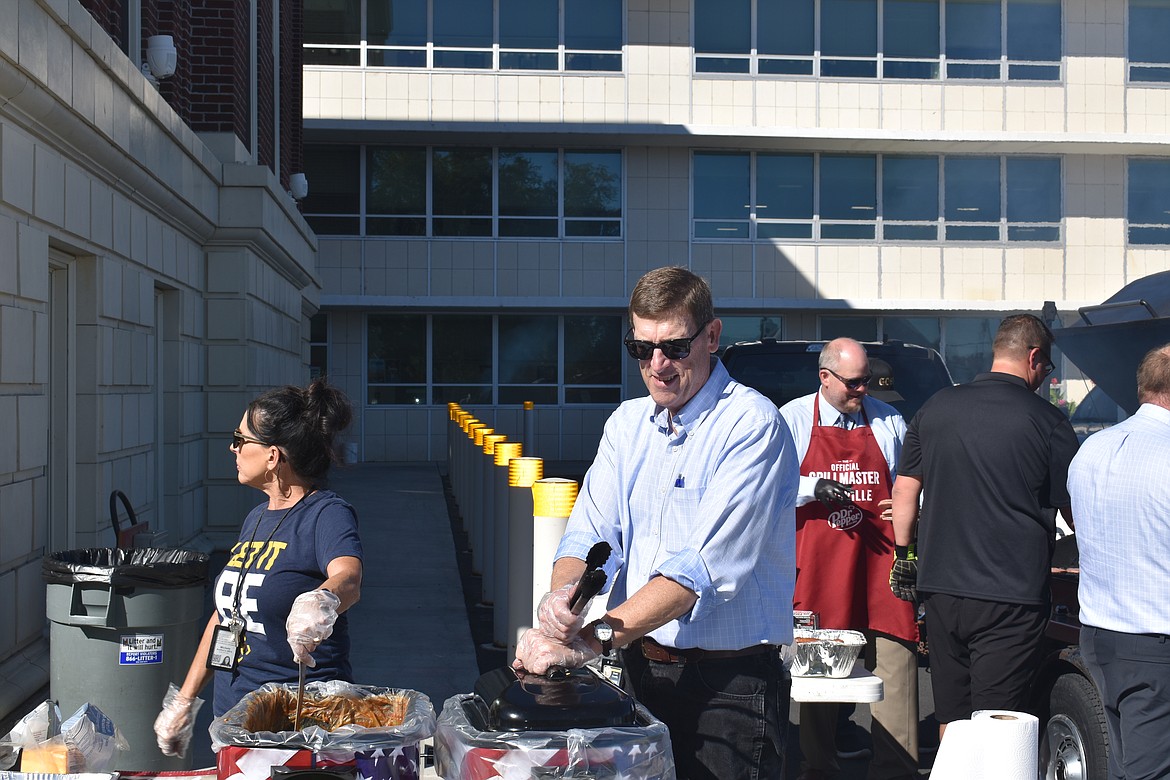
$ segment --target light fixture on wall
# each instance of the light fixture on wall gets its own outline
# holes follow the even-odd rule
[[[143,75],[157,87],[158,80],[167,78],[173,75],[176,69],[177,61],[177,52],[172,35],[154,35],[147,38],[147,62],[143,64],[142,69]]]
[[[309,190],[309,186],[307,178],[304,173],[295,173],[289,176],[290,193],[294,200],[300,201],[307,197]]]

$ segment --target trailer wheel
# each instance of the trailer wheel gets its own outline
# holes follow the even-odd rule
[[[1066,673],[1056,680],[1050,692],[1049,705],[1049,717],[1046,728],[1048,762],[1045,774],[1046,780],[1105,780],[1107,776],[1107,759],[1108,741],[1106,720],[1100,698],[1092,682],[1078,673]]]

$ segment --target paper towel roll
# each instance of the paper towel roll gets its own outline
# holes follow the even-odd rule
[[[1038,776],[1039,722],[1036,717],[1027,713],[1002,710],[983,710],[974,712],[970,720],[955,721],[948,724],[931,772],[931,780],[1034,780]]]

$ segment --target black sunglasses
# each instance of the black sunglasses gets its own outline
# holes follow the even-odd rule
[[[1055,370],[1055,365],[1050,356],[1043,348],[1037,345],[1031,345],[1028,349],[1036,349],[1044,359],[1045,363],[1043,368],[1045,378]]]
[[[270,446],[268,443],[258,439],[245,436],[238,430],[234,430],[232,437],[231,448],[238,451],[246,443],[254,443],[263,446]]]
[[[695,334],[688,338],[671,339],[660,342],[654,342],[629,338],[633,331],[631,326],[623,342],[629,355],[633,358],[639,360],[650,360],[655,350],[659,349],[668,360],[681,360],[687,358],[691,352],[692,342],[699,337],[707,326],[713,320],[707,320],[698,330]]]
[[[868,386],[872,379],[872,374],[868,374],[854,379],[847,379],[838,374],[831,369],[824,368],[842,383],[848,390],[853,391],[863,386]]]

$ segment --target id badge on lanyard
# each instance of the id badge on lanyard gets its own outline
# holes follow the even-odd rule
[[[237,668],[243,639],[244,621],[234,614],[227,622],[214,628],[211,646],[206,664],[207,668],[225,671],[233,671]]]

